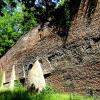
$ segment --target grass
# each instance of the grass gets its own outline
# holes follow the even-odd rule
[[[89,97],[85,96],[84,98],[84,96],[69,94],[63,94],[57,93],[48,88],[49,89],[46,89],[39,93],[30,93],[24,88],[14,88],[16,89],[11,90],[13,89],[0,89],[0,100],[100,100],[100,99],[96,99],[92,97]]]

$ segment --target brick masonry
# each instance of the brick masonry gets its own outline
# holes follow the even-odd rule
[[[87,17],[89,6],[87,9],[87,6],[88,0],[81,0],[78,11],[74,17],[73,18],[72,24],[70,30],[65,46],[63,46],[63,39],[56,34],[53,33],[53,28],[50,28],[46,26],[44,27],[43,31],[38,32],[39,26],[23,36],[19,40],[15,45],[15,46],[10,49],[0,60],[0,65],[1,71],[4,70],[6,71],[6,81],[9,81],[9,79],[11,75],[11,70],[13,65],[15,64],[16,68],[16,75],[17,79],[22,78],[24,73],[23,72],[22,68],[24,67],[27,75],[27,71],[28,67],[29,64],[34,62],[36,59],[40,58],[43,60],[44,58],[48,60],[53,68],[54,69],[51,74],[51,75],[46,78],[48,84],[51,84],[57,91],[64,92],[76,92],[84,94],[91,94],[90,91],[92,91],[94,95],[95,94],[96,94],[100,95],[100,0],[92,0],[96,2],[95,10],[93,14],[91,14],[90,19],[88,18]],[[45,62],[42,62],[44,71],[45,69],[48,70],[50,66],[45,64]],[[41,38],[40,34],[42,34]],[[46,67],[49,66],[48,68]]]

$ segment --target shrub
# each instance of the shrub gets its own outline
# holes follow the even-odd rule
[[[54,94],[55,92],[55,91],[51,86],[47,85],[46,88],[41,91],[42,96],[43,95],[48,94]]]
[[[15,80],[14,86],[16,87],[14,88],[23,88],[23,87],[22,83],[18,80]]]

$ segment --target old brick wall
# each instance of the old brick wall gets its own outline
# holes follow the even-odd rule
[[[79,8],[73,18],[72,24],[70,30],[65,46],[63,46],[63,39],[56,34],[53,33],[53,29],[46,26],[45,27],[42,31],[38,32],[38,27],[34,29],[21,38],[17,43],[11,50],[7,52],[7,54],[3,56],[0,60],[0,66],[1,70],[6,70],[6,81],[9,81],[10,76],[13,63],[16,67],[16,77],[18,78],[22,78],[23,76],[23,72],[22,68],[24,67],[27,75],[27,71],[28,67],[29,64],[34,62],[37,58],[46,59],[50,62],[51,65],[54,69],[50,76],[49,75],[46,79],[48,83],[49,84],[50,84],[56,89],[61,92],[63,91],[85,93],[85,94],[89,93],[90,90],[92,90],[94,94],[99,94],[100,96],[100,0],[96,3],[95,10],[95,12],[89,17],[91,17],[89,21],[89,18],[87,18],[88,11],[89,7],[87,8],[86,9],[88,0],[80,0],[80,4],[78,4]],[[43,68],[45,69],[49,69],[48,66]],[[41,38],[39,34],[43,34]],[[78,0],[74,0],[75,2]]]
[[[96,35],[100,33],[100,0],[78,0],[81,1],[79,6],[78,11],[73,17],[73,19],[72,24],[70,30],[69,37],[72,41],[72,39],[76,39],[83,38],[85,36],[89,35],[93,36],[91,35]],[[89,13],[88,9],[89,9],[91,8],[94,12],[90,14]],[[88,3],[89,1],[93,3],[91,5]],[[76,4],[77,2],[77,0],[73,0],[75,1]],[[94,8],[92,7],[93,5],[94,7]],[[74,3],[73,5],[75,5]]]

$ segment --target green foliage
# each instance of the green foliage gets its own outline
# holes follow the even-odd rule
[[[0,56],[2,56],[9,48],[13,46],[18,39],[22,34],[22,27],[21,29],[22,25],[20,24],[23,20],[23,13],[20,11],[15,10],[12,14],[9,13],[6,8],[3,9],[4,15],[5,16],[0,16]]]
[[[63,94],[53,92],[55,93],[51,93],[47,94],[48,93],[44,94],[40,93],[35,94],[31,93],[31,94],[24,88],[20,87],[22,88],[17,88],[13,90],[0,90],[0,100],[100,100],[99,96],[98,98],[97,98],[85,96],[76,95],[74,94],[75,95],[65,93]]]
[[[64,12],[65,16],[64,14],[65,18],[66,24],[65,23],[66,27],[68,27],[69,28],[71,23],[70,14],[70,5],[69,7],[70,3],[69,5],[70,1],[71,0],[66,0],[63,5],[64,7]]]
[[[7,2],[5,7],[2,9],[3,15],[4,16],[0,16],[0,57],[8,51],[16,42],[22,34],[28,31],[33,27],[36,25],[37,25],[36,18],[35,20],[34,14],[23,12],[22,9],[24,6],[25,5],[21,5],[19,2],[16,6],[16,8],[13,8],[13,11],[10,7],[9,9],[9,2]],[[25,19],[26,17],[26,15],[28,19],[27,20]]]
[[[59,5],[63,6],[66,0],[61,0],[61,4]]]
[[[71,20],[70,17],[72,17],[70,16],[70,0],[62,0],[62,3],[61,6],[58,8],[62,10],[59,12],[60,14],[62,13],[62,15],[58,17],[63,18],[61,20],[59,20],[60,21],[60,28],[62,26],[65,27],[67,33],[67,31],[69,31],[70,25],[71,25]],[[62,12],[63,12],[63,13]],[[62,16],[62,17],[61,17]]]
[[[22,83],[18,80],[15,80],[14,86],[16,87],[14,88],[23,88],[23,87]]]
[[[32,100],[30,94],[23,88],[19,88],[17,89],[13,90],[9,90],[3,89],[5,90],[0,90],[0,100]]]
[[[44,90],[40,93],[43,95],[48,94],[54,94],[55,92],[55,91],[51,86],[47,85],[45,89],[42,89]]]
[[[35,14],[35,13],[34,9],[31,9],[29,13],[27,10],[25,11],[26,8],[25,8],[24,4],[22,8],[23,9],[23,13],[24,17],[22,24],[21,22],[22,26],[23,33],[25,33],[29,31],[29,30],[38,25],[37,20],[37,19],[34,14]]]
[[[56,27],[58,30],[57,34],[61,37],[63,38],[64,45],[65,43],[66,42],[69,31],[71,24],[71,20],[70,7],[70,0],[62,0],[61,5],[56,9],[55,10],[54,14],[54,18],[52,22]]]

